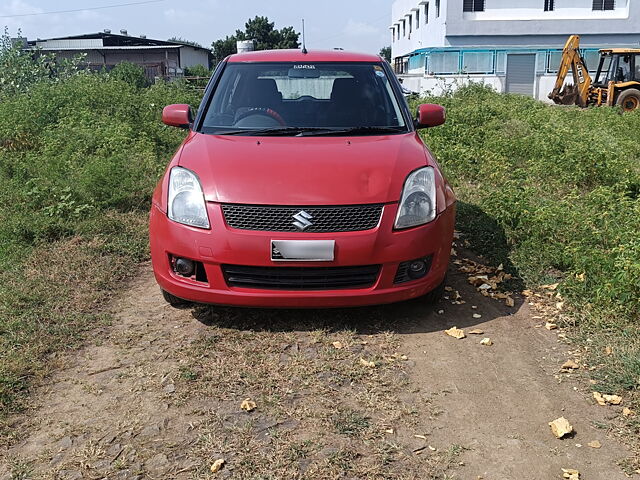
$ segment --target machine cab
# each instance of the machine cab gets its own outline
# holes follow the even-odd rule
[[[610,82],[620,83],[636,81],[640,81],[640,51],[622,50],[602,50],[600,61],[595,80],[594,86],[603,87],[607,87]]]

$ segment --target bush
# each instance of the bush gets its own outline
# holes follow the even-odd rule
[[[184,73],[185,76],[196,77],[210,77],[211,73],[208,68],[203,65],[195,65],[191,67],[186,67]]]
[[[161,109],[169,103],[198,103],[199,99],[194,90],[178,85],[161,84],[141,89],[136,81],[124,80],[113,74],[80,73],[57,82],[47,78],[29,85],[28,93],[13,95],[0,102],[0,268],[0,417],[19,406],[19,400],[34,378],[46,372],[46,355],[57,350],[72,347],[84,332],[104,318],[98,307],[113,288],[134,271],[131,267],[148,256],[146,219],[151,193],[170,156],[184,136],[184,132],[162,125]]]
[[[148,85],[148,83],[143,67],[129,62],[121,62],[113,67],[110,72],[111,77],[115,79],[120,80],[136,88],[142,88]]]

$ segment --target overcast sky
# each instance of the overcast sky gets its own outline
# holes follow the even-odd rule
[[[341,47],[348,50],[376,53],[391,42],[389,32],[391,0],[190,0],[161,0],[143,4],[96,9],[94,8],[140,2],[145,0],[0,0],[0,26],[7,26],[13,37],[19,28],[28,39],[56,37],[96,32],[108,28],[117,33],[121,29],[127,29],[130,35],[146,34],[150,38],[165,40],[174,36],[196,41],[208,48],[214,40],[234,33],[237,28],[243,28],[247,19],[259,15],[266,16],[279,27],[292,26],[301,32],[301,19],[305,17],[307,48],[328,48]],[[83,10],[66,13],[46,13],[64,10]],[[39,12],[40,15],[22,16]]]

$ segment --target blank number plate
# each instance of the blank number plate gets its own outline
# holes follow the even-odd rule
[[[271,240],[271,261],[334,261],[335,240]]]

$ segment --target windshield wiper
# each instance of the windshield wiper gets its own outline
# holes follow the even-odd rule
[[[285,136],[290,135],[294,136],[298,135],[302,136],[306,133],[321,133],[330,132],[332,129],[317,127],[271,127],[273,128],[257,129],[244,129],[216,132],[212,132],[213,135],[235,135],[258,136]]]
[[[360,126],[344,128],[323,129],[326,131],[310,133],[313,135],[334,135],[338,136],[345,135],[373,134],[398,133],[407,131],[405,127],[396,126],[394,127]]]

